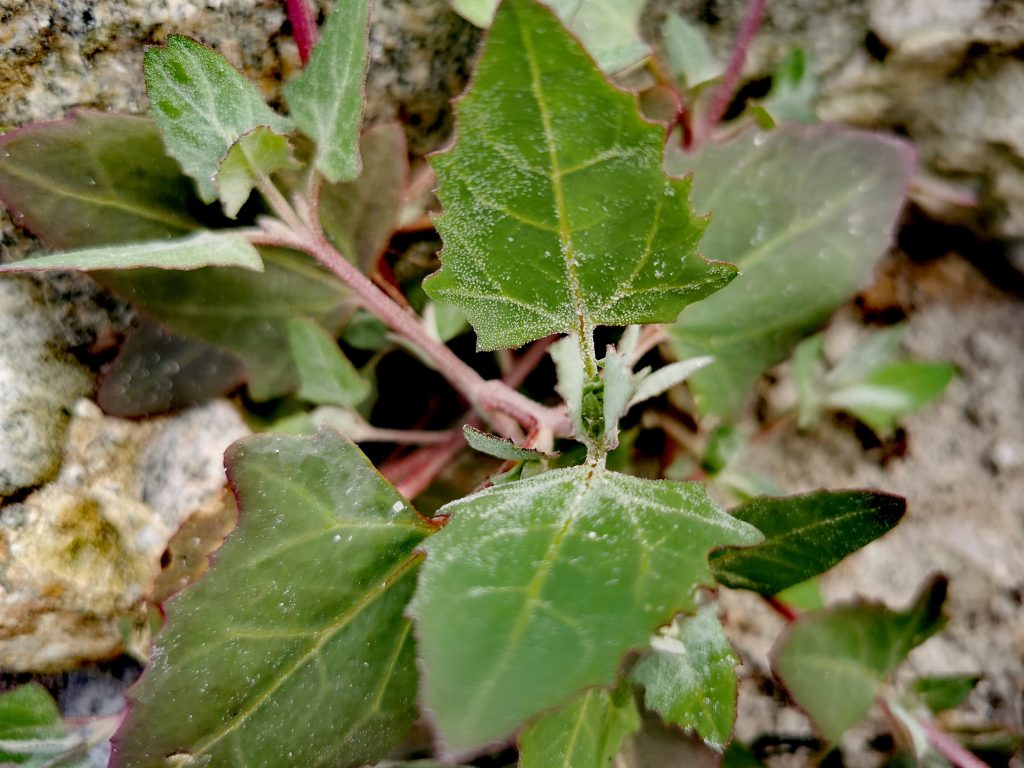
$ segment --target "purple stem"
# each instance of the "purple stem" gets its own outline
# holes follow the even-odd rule
[[[296,43],[301,61],[303,65],[307,64],[311,53],[317,41],[317,33],[316,16],[309,0],[285,0],[286,11],[292,27],[293,37]]]
[[[948,760],[957,768],[989,768],[989,766],[964,747],[951,736],[939,728],[934,722],[921,718],[919,722],[935,750]]]
[[[735,38],[732,52],[725,71],[720,82],[714,91],[709,106],[699,124],[695,127],[691,148],[695,148],[709,137],[711,132],[724,116],[738,87],[749,48],[762,20],[767,0],[750,0],[743,20]]]

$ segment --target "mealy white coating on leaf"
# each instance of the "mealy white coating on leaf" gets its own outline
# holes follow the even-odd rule
[[[145,54],[145,73],[151,114],[160,129],[167,152],[179,162],[185,172],[195,180],[199,196],[207,203],[217,198],[215,178],[221,161],[241,135],[261,125],[282,133],[290,131],[290,121],[271,110],[264,102],[257,88],[229,64],[224,57],[190,38],[172,34],[168,39],[166,47],[150,47]]]
[[[610,346],[603,362],[603,413],[605,428],[604,436],[605,448],[610,450],[615,448],[618,444],[619,420],[627,411],[635,390],[630,363],[626,356]]]
[[[646,400],[657,396],[686,380],[693,373],[711,364],[713,358],[709,356],[702,356],[672,363],[646,375],[636,381],[635,393],[629,403],[628,409]]]

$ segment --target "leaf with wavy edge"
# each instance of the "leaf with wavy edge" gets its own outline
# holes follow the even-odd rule
[[[592,689],[584,692],[562,708],[543,716],[527,728],[520,738],[520,757],[519,768],[607,768],[616,755],[623,740],[640,727],[640,718],[629,686],[621,685],[616,690]]]
[[[168,618],[143,677],[130,694],[131,707],[115,738],[111,765],[115,768],[185,766],[256,768],[291,765],[360,766],[383,758],[414,720],[416,675],[410,622],[401,615],[414,586],[418,557],[413,551],[431,530],[353,444],[328,429],[311,438],[263,434],[234,444],[227,453],[229,476],[242,510],[239,527],[218,551],[208,572],[196,585],[168,602]]]
[[[723,287],[736,274],[733,266],[703,261],[696,247],[706,223],[689,208],[690,182],[669,177],[662,171],[664,129],[641,119],[635,96],[612,87],[551,10],[531,0],[507,0],[499,9],[476,70],[473,86],[456,106],[457,138],[451,149],[432,158],[444,213],[435,222],[444,242],[442,269],[423,283],[429,296],[458,306],[471,320],[481,349],[513,348],[550,334],[574,331],[587,338],[594,326],[672,321],[685,306]]]
[[[435,722],[442,745],[448,753],[465,753],[506,737],[531,716],[562,703],[584,687],[611,684],[624,652],[645,645],[651,632],[679,612],[693,610],[695,587],[712,581],[706,558],[712,546],[752,544],[761,539],[756,529],[719,511],[700,484],[645,480],[584,466],[552,471],[524,481],[497,486],[444,506],[440,512],[451,516],[448,526],[425,543],[428,557],[410,610],[417,623],[422,657],[423,701]]]

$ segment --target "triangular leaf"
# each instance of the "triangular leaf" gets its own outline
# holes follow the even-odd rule
[[[290,355],[281,353],[287,348],[287,322],[297,316],[316,319],[332,330],[337,330],[347,293],[341,284],[297,254],[287,251],[263,248],[261,252],[266,270],[263,274],[239,270],[211,268],[190,272],[147,270],[101,273],[96,276],[140,310],[161,321],[174,333],[196,337],[234,353],[244,360],[248,369],[250,393],[255,400],[266,400],[292,391],[298,384]]]
[[[550,10],[531,0],[507,0],[500,8],[482,54],[471,89],[457,105],[458,134],[454,147],[432,159],[438,178],[438,194],[445,211],[435,222],[444,242],[441,270],[423,283],[429,296],[461,307],[476,331],[481,349],[516,347],[550,334],[574,331],[587,337],[594,326],[671,321],[687,305],[724,286],[735,274],[731,266],[703,261],[696,246],[706,223],[693,215],[689,205],[689,181],[668,178],[662,169],[664,130],[642,119],[634,96],[612,87]]]
[[[505,737],[533,714],[560,704],[581,688],[612,683],[623,653],[646,643],[650,632],[679,612],[693,610],[696,585],[710,582],[706,551],[719,544],[752,544],[761,538],[755,529],[722,513],[710,502],[702,485],[645,480],[585,466],[552,471],[523,481],[497,486],[442,507],[452,522],[427,542],[428,557],[411,611],[417,621],[424,677],[423,700],[436,725],[444,748],[458,754]]]
[[[887,532],[899,522],[907,507],[903,497],[871,491],[821,491],[789,497],[756,499],[733,510],[733,515],[759,529],[765,536],[765,541],[756,547],[715,551],[709,557],[716,580],[729,587],[752,590],[767,595],[772,595],[828,570],[844,558]]]
[[[263,262],[256,248],[246,238],[226,232],[201,231],[175,240],[162,240],[117,246],[104,246],[65,252],[0,265],[0,272],[88,271],[157,268],[164,270],[192,270],[211,266],[240,268],[260,272],[264,270]]]
[[[282,133],[289,132],[290,122],[266,106],[257,88],[227,62],[224,57],[192,39],[178,35],[170,35],[166,47],[150,47],[145,54],[145,73],[151,115],[160,128],[167,151],[196,182],[199,195],[206,203],[217,199],[215,180],[220,163],[238,138],[258,126],[265,126]]]
[[[301,75],[285,86],[285,97],[294,120],[301,130],[316,142],[315,166],[328,180],[334,182],[351,180],[358,176],[361,168],[358,146],[360,125],[362,117],[363,87],[367,62],[367,37],[369,10],[369,0],[340,0],[322,30],[309,62]]]
[[[130,695],[130,709],[114,741],[113,768],[173,764],[174,758],[205,766],[363,765],[383,758],[414,721],[416,674],[411,626],[401,614],[415,585],[416,548],[430,529],[353,445],[328,429],[309,439],[265,434],[236,443],[227,453],[229,474],[242,510],[239,528],[227,539],[204,578],[168,603],[168,618],[144,675]]]
[[[629,687],[621,684],[614,692],[599,688],[585,691],[559,710],[544,715],[525,730],[520,738],[520,757],[519,768],[552,768],[559,766],[585,768],[605,768],[611,764],[623,740],[640,727],[640,718]]]
[[[235,218],[239,210],[249,197],[254,187],[267,180],[271,174],[284,169],[294,168],[299,165],[293,156],[291,146],[287,138],[265,127],[260,126],[242,135],[232,146],[220,164],[216,177],[217,190],[227,216]]]
[[[813,719],[830,742],[837,743],[847,729],[863,717],[870,707],[880,686],[912,649],[940,630],[944,624],[942,608],[948,590],[945,577],[936,577],[904,612],[895,612],[879,604],[860,604],[848,605],[803,615],[784,632],[774,650],[774,669],[794,699]]]
[[[320,325],[312,320],[297,318],[288,322],[289,344],[300,382],[297,397],[310,403],[348,407],[356,406],[369,396],[372,388],[342,352],[336,340]]]
[[[636,665],[630,676],[632,680],[644,686],[646,706],[657,713],[667,722],[696,733],[708,744],[719,751],[723,750],[731,735],[736,713],[737,680],[735,668],[739,662],[718,620],[714,606],[705,606],[693,617],[679,619],[651,638],[651,652]]]
[[[679,358],[711,354],[715,362],[689,379],[701,410],[728,417],[744,405],[751,386],[764,370],[785,358],[800,339],[818,328],[835,309],[860,289],[889,243],[914,166],[912,149],[896,139],[847,129],[819,126],[788,126],[768,134],[749,133],[722,145],[710,146],[696,154],[671,153],[667,165],[672,172],[693,172],[693,197],[697,210],[713,212],[713,222],[700,246],[708,257],[735,261],[743,274],[723,291],[686,310],[671,331],[671,341]]]
[[[190,184],[174,160],[166,155],[156,125],[146,118],[78,110],[65,120],[29,126],[0,136],[0,199],[16,218],[49,245],[64,249],[183,236],[200,226],[187,210],[190,198],[194,199]]]
[[[971,693],[981,679],[980,675],[962,674],[958,675],[928,676],[919,678],[914,681],[913,690],[923,704],[933,712],[938,712],[959,707]]]

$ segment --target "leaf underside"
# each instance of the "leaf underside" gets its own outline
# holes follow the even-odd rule
[[[464,753],[506,737],[533,714],[560,704],[581,688],[611,684],[624,652],[645,645],[651,632],[678,612],[693,610],[696,585],[709,583],[707,551],[718,543],[750,544],[760,540],[755,529],[722,513],[710,502],[702,485],[643,480],[611,472],[578,467],[552,471],[528,480],[498,486],[447,505],[441,512],[452,515],[450,524],[426,543],[428,557],[410,610],[417,623],[424,677],[423,700],[435,723],[443,746],[449,753]]]
[[[693,199],[696,210],[712,212],[713,220],[700,246],[709,258],[735,261],[743,274],[721,292],[685,310],[671,330],[672,346],[680,359],[709,354],[715,361],[689,379],[701,411],[729,417],[742,407],[755,380],[766,368],[783,360],[801,338],[819,327],[837,308],[863,286],[889,243],[914,167],[913,151],[899,140],[850,129],[821,126],[787,126],[767,134],[748,133],[723,145],[709,146],[696,154],[670,153],[666,165],[672,173],[693,172]]]
[[[882,683],[913,648],[941,629],[945,621],[942,610],[947,590],[947,580],[940,576],[932,579],[906,611],[893,611],[880,604],[866,603],[847,605],[806,614],[793,623],[778,640],[773,651],[773,668],[797,703],[808,713],[831,743],[838,743],[844,732],[867,713]]]
[[[476,330],[481,349],[515,347],[553,333],[587,332],[595,326],[672,321],[686,305],[724,286],[735,275],[732,266],[703,261],[696,248],[706,222],[695,217],[689,205],[689,181],[667,177],[662,169],[664,130],[641,119],[634,95],[613,88],[550,10],[532,0],[507,0],[499,9],[482,54],[471,89],[456,106],[458,133],[453,148],[432,158],[444,213],[435,222],[444,242],[442,269],[423,284],[430,297],[459,306]]]
[[[206,575],[195,586],[169,601],[167,621],[143,677],[130,695],[130,710],[115,739],[111,766],[233,766],[251,768],[291,765],[359,766],[382,759],[413,722],[416,675],[411,626],[401,614],[415,584],[416,548],[430,529],[350,442],[329,430],[310,438],[263,435],[237,442],[227,453],[229,474],[242,510],[239,527],[223,545]]]
[[[715,578],[725,586],[772,595],[827,571],[844,558],[883,535],[901,521],[906,509],[906,501],[901,497],[877,491],[821,491],[790,497],[756,499],[730,511],[734,516],[756,527],[765,534],[765,541],[758,546],[745,549],[720,550],[712,553],[709,559]]]
[[[739,661],[733,651],[717,617],[714,606],[705,606],[693,617],[679,619],[652,638],[650,654],[640,661],[630,674],[632,680],[644,686],[646,704],[666,722],[697,733],[706,743],[721,752],[731,736],[736,713],[737,680],[735,668]]]

